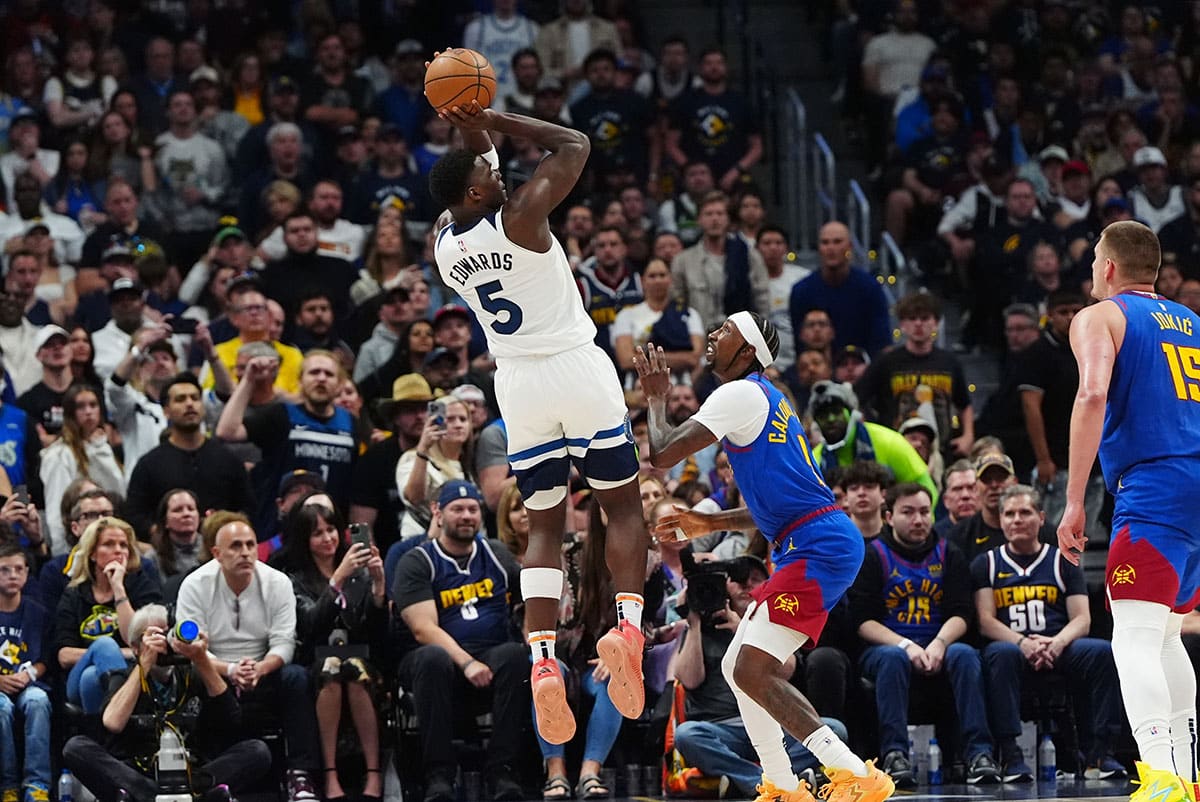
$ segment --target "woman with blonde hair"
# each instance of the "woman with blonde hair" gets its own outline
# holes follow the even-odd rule
[[[126,638],[134,612],[143,605],[161,600],[161,591],[156,582],[141,572],[137,541],[132,526],[116,517],[102,517],[86,527],[70,565],[70,580],[59,601],[56,613],[54,646],[59,664],[67,673],[67,700],[81,706],[86,714],[99,714],[104,698],[104,677],[108,672],[125,670],[127,659],[132,657]]]
[[[509,483],[502,492],[498,504],[496,514],[497,536],[500,541],[505,544],[521,564],[527,547],[530,528],[529,519],[520,491],[515,483]]]
[[[255,244],[259,245],[265,240],[293,213],[301,208],[302,194],[297,185],[285,180],[276,180],[267,185],[260,196],[260,205],[265,214],[266,222],[261,228],[254,240]],[[260,257],[267,258],[260,252]]]
[[[472,440],[471,410],[466,403],[450,396],[438,400],[438,410],[429,414],[417,445],[401,455],[396,468],[396,484],[407,511],[401,525],[401,537],[425,534],[432,519],[430,501],[436,498],[441,486],[452,479],[468,479],[475,482]]]

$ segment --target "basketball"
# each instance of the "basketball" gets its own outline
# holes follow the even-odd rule
[[[489,107],[496,94],[496,81],[493,68],[485,57],[476,51],[464,48],[454,48],[441,53],[430,63],[425,75],[424,84],[425,96],[433,107],[439,111],[454,106],[467,107],[473,101],[477,101],[481,107]]]

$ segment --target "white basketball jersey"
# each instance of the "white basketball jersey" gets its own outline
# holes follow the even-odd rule
[[[474,311],[485,333],[491,353],[496,357],[547,356],[567,351],[595,341],[597,330],[583,307],[579,291],[564,251],[552,235],[550,249],[543,254],[530,251],[510,241],[504,233],[501,210],[460,231],[456,224],[448,225],[439,233],[435,249],[435,259],[443,282],[462,297]]]

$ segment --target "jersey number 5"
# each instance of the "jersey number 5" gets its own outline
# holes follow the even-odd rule
[[[1178,399],[1200,402],[1200,349],[1183,346],[1178,346],[1164,341],[1161,346],[1167,360],[1176,394]]]
[[[490,325],[493,330],[499,334],[506,335],[514,334],[520,327],[523,321],[522,309],[510,300],[496,295],[503,290],[499,280],[485,283],[476,288],[481,306],[488,312],[497,318]],[[506,313],[506,318],[502,320],[501,316]]]

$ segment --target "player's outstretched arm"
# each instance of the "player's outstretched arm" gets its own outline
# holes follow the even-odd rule
[[[713,532],[724,531],[751,531],[757,528],[746,506],[734,509],[711,514],[682,509],[661,516],[653,530],[656,539],[662,542],[682,541],[696,538]]]
[[[659,468],[669,468],[716,441],[716,436],[703,425],[690,419],[677,426],[672,426],[667,417],[666,402],[670,389],[670,367],[662,348],[649,343],[644,351],[640,346],[634,351],[633,362],[648,404],[650,455],[651,464]]]

